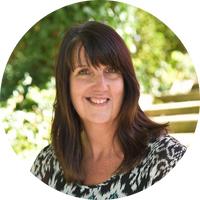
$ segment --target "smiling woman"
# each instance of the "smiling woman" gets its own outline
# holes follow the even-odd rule
[[[59,52],[56,69],[56,97],[54,108],[55,113],[52,125],[51,139],[52,143],[41,151],[35,161],[31,169],[32,173],[46,184],[64,193],[77,197],[88,199],[114,199],[134,194],[154,184],[166,175],[177,163],[181,159],[187,149],[168,134],[168,124],[158,124],[149,119],[140,108],[138,103],[139,97],[139,86],[133,66],[130,54],[122,38],[110,27],[104,24],[97,22],[87,22],[83,24],[71,27],[65,35]]]

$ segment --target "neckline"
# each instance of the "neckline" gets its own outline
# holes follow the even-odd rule
[[[76,185],[77,186],[82,189],[90,189],[99,188],[103,186],[107,185],[112,181],[113,181],[118,178],[119,178],[123,175],[129,173],[137,173],[137,171],[141,164],[145,164],[143,163],[148,161],[145,159],[148,159],[149,153],[153,151],[154,149],[155,148],[156,148],[158,144],[163,138],[166,139],[166,137],[172,137],[169,135],[161,135],[161,137],[155,139],[157,140],[153,141],[152,141],[148,143],[148,147],[150,147],[150,151],[149,151],[138,165],[129,171],[119,175],[116,174],[114,175],[104,182],[96,185],[79,185],[77,182]]]
[[[108,184],[112,181],[114,181],[117,177],[121,176],[116,174],[114,175],[104,182],[96,185],[81,185],[77,183],[75,184],[82,189],[84,188],[85,189],[91,189],[98,188],[104,186]]]

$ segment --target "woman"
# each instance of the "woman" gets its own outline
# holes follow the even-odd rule
[[[140,108],[138,104],[139,96],[139,85],[134,70],[130,54],[122,38],[110,27],[98,22],[87,22],[78,26],[71,27],[67,32],[63,40],[58,57],[56,69],[56,98],[54,106],[55,113],[52,125],[51,137],[52,143],[41,151],[35,161],[31,169],[32,173],[46,184],[60,191],[73,196],[88,199],[114,199],[130,195],[143,190],[158,181],[168,173],[176,164],[186,151],[186,148],[173,138],[167,134],[168,130],[168,124],[158,124],[150,120]]]

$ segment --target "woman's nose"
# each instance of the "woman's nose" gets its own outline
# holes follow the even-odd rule
[[[93,79],[94,83],[92,87],[93,91],[101,93],[105,93],[108,89],[107,81],[106,80],[103,74],[103,73],[100,72],[96,74],[97,75],[93,77]]]

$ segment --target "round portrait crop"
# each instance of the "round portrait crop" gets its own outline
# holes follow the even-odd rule
[[[198,82],[194,66],[186,49],[177,36],[164,24],[152,15],[140,9],[124,3],[109,1],[85,1],[63,7],[51,13],[40,20],[25,33],[16,46],[9,59],[3,75],[0,102],[1,107],[2,123],[8,139],[13,149],[31,177],[41,184],[45,183],[48,189],[53,188],[61,193],[54,193],[69,198],[77,197],[83,199],[116,199],[124,197],[131,197],[164,179],[175,168],[184,155],[189,145],[197,124],[200,103]],[[45,189],[43,193],[48,194]]]
[[[56,97],[54,105],[54,115],[51,133],[51,143],[40,152],[31,168],[31,172],[42,181],[53,188],[66,194],[77,197],[87,199],[114,199],[131,195],[141,191],[156,183],[166,175],[177,163],[182,158],[187,148],[168,134],[168,123],[160,124],[153,121],[143,112],[138,103],[140,94],[139,87],[129,51],[125,43],[115,30],[109,26],[99,22],[93,21],[89,21],[69,28],[64,37],[58,55],[56,67]]]

